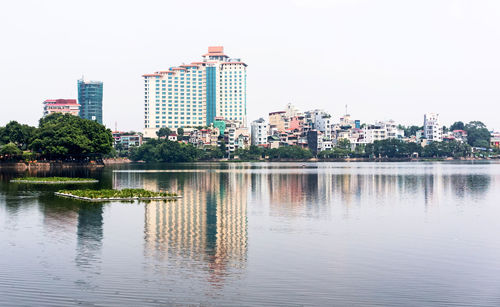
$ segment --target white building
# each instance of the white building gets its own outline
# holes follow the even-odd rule
[[[323,139],[327,140],[331,140],[332,134],[332,128],[331,115],[324,111],[316,109],[317,110],[307,111],[305,113],[305,119],[306,123],[312,124],[310,129],[315,129],[319,131],[323,134]]]
[[[441,142],[443,137],[443,133],[442,126],[440,123],[439,118],[439,114],[433,113],[428,113],[424,115],[424,136],[427,140],[428,141],[436,141]]]
[[[144,106],[145,110],[144,119],[144,137],[156,137],[156,132],[162,127],[173,129],[184,127],[209,126],[213,122],[215,117],[223,117],[228,120],[237,121],[242,125],[246,125],[246,64],[239,59],[231,59],[224,54],[222,46],[208,47],[208,53],[204,55],[202,61],[176,67],[172,67],[165,71],[158,71],[153,74],[143,74],[145,87]]]
[[[379,141],[389,139],[404,139],[404,130],[400,129],[398,124],[391,120],[389,121],[381,121],[377,122],[373,125],[367,125],[363,130],[363,143],[372,143],[375,141]]]
[[[251,144],[257,146],[261,145],[265,145],[267,144],[268,132],[268,128],[267,124],[263,118],[259,118],[261,119],[256,120],[251,123]]]

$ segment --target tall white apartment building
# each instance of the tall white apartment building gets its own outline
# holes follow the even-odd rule
[[[215,117],[221,117],[238,123],[242,126],[246,126],[246,64],[239,59],[232,59],[225,55],[222,46],[208,47],[208,52],[202,56],[202,61],[176,67],[172,67],[165,71],[158,71],[152,74],[143,74],[145,91],[144,102],[144,137],[156,137],[156,132],[163,127],[174,129],[181,127],[207,126],[214,122]]]
[[[268,128],[267,124],[263,118],[259,118],[261,119],[256,120],[251,123],[251,144],[257,146],[261,145],[265,145],[267,144],[268,132]]]
[[[428,113],[424,115],[424,136],[427,140],[428,141],[436,141],[441,142],[443,137],[443,134],[442,127],[439,120],[439,114],[433,113]]]

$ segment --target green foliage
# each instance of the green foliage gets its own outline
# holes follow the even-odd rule
[[[422,149],[420,145],[413,143],[408,143],[398,139],[385,139],[387,140],[376,141],[372,144],[367,144],[365,151],[368,156],[378,157],[397,158],[406,158],[411,156],[415,152],[420,153]]]
[[[22,152],[18,147],[17,145],[11,142],[5,145],[1,146],[0,150],[0,154],[3,155],[11,157],[11,158],[19,156],[23,153]]]
[[[273,160],[280,159],[295,159],[300,160],[309,159],[313,157],[312,152],[308,149],[304,149],[299,146],[286,146],[273,149],[267,149],[265,153],[269,158]]]
[[[40,120],[39,128],[36,131],[33,140],[30,145],[33,150],[43,156],[52,158],[57,157],[67,157],[80,158],[92,156],[101,156],[110,152],[112,148],[113,140],[110,130],[105,128],[104,126],[94,121],[84,119],[67,114],[54,113]]]
[[[161,128],[160,128],[156,133],[158,137],[168,137],[172,132],[169,128],[165,127]]]
[[[464,126],[464,128],[467,133],[467,140],[469,145],[476,147],[482,147],[489,148],[491,135],[487,128],[482,122],[478,121],[473,121]]]
[[[201,151],[200,160],[208,160],[221,159],[224,157],[225,153],[221,151],[219,147],[213,146],[208,146],[203,150]]]
[[[465,126],[463,122],[462,121],[458,121],[454,123],[450,126],[449,130],[451,131],[458,130],[464,130],[465,128]]]
[[[22,125],[15,121],[11,121],[4,127],[0,127],[0,144],[4,144],[13,143],[21,149],[26,149],[29,143],[32,138],[36,128],[28,125]]]
[[[403,127],[405,126],[400,126],[400,129],[404,130],[404,133],[405,137],[417,136],[416,135],[417,131],[422,130],[423,130],[423,126],[419,126],[411,125],[413,126]]]
[[[159,162],[190,162],[195,161],[204,156],[202,150],[196,148],[192,145],[166,140],[151,140],[141,146],[133,149],[131,151],[130,157],[132,161]]]
[[[240,160],[250,161],[253,160],[259,160],[263,157],[264,153],[264,148],[253,145],[251,145],[249,149],[237,149],[234,156],[238,156]]]
[[[339,147],[335,147],[330,150],[319,151],[318,155],[317,155],[319,159],[334,159],[345,158],[349,157],[351,153],[350,149],[347,149]]]
[[[36,156],[33,152],[29,151],[26,151],[22,153],[22,160],[27,161],[32,161],[36,160]]]
[[[177,135],[181,137],[181,139],[184,134],[184,129],[180,127],[177,129]]]
[[[174,197],[178,195],[176,193],[166,192],[158,192],[150,191],[142,189],[131,189],[115,190],[111,189],[91,190],[85,189],[87,190],[62,190],[58,191],[59,193],[72,195],[81,197],[85,197],[93,199],[104,198],[142,198],[165,197]]]
[[[351,146],[349,145],[351,145],[349,140],[347,139],[340,139],[337,144],[337,147],[341,149],[350,151]]]

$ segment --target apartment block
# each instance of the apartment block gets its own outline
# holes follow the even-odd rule
[[[247,102],[246,91],[247,65],[238,58],[230,58],[225,54],[222,46],[208,47],[208,53],[204,54],[201,61],[181,65],[177,67],[171,67],[167,70],[143,75],[144,81],[144,137],[156,137],[156,131],[163,127],[174,129],[181,127],[189,127],[208,126],[214,122],[217,116],[232,121],[237,122],[239,126],[246,126],[246,110]]]

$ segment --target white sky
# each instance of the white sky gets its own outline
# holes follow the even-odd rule
[[[442,122],[448,125],[455,121],[481,120],[493,129],[500,130],[500,0],[379,0],[187,1],[114,1],[30,0],[32,1],[2,1],[0,16],[0,126],[13,119],[34,125],[42,114],[42,100],[60,98],[77,98],[76,82],[83,74],[88,79],[104,81],[104,123],[113,129],[116,121],[120,130],[143,130],[143,74],[198,60],[210,45],[223,45],[228,56],[242,58],[248,65],[248,115],[249,121],[281,109],[290,101],[302,110],[320,108],[328,110],[336,119],[343,114],[346,103],[352,116],[365,122],[393,119],[404,124],[422,124],[424,112],[440,112]]]

